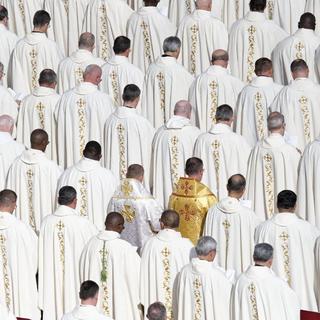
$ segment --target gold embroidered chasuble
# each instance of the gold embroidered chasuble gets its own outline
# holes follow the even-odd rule
[[[217,203],[217,198],[209,189],[209,188],[197,180],[189,178],[181,177],[178,182],[176,188],[170,197],[169,204],[169,208],[177,211],[180,217],[180,226],[179,230],[182,236],[190,239],[195,244],[202,234],[205,219],[209,208]]]

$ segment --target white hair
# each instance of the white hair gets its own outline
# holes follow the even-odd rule
[[[273,256],[273,248],[270,244],[264,243],[259,243],[261,244],[257,244],[254,249],[254,253],[253,255],[254,261],[258,261],[265,262],[269,261]]]
[[[181,41],[178,37],[174,36],[172,36],[167,38],[166,38],[163,43],[163,51],[166,52],[175,52],[179,49],[181,48]]]
[[[209,236],[204,236],[199,239],[195,249],[197,256],[207,256],[210,252],[215,251],[216,251],[217,243],[215,239]]]

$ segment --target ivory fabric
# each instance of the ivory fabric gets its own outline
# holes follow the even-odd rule
[[[14,99],[9,91],[4,86],[0,85],[0,115],[8,115],[12,117],[15,123],[17,121],[18,113],[18,105]]]
[[[169,0],[169,5],[168,16],[171,21],[178,27],[180,23],[183,19],[186,16],[191,14],[195,9],[195,2],[191,0],[180,1],[178,0]]]
[[[320,305],[320,301],[319,280],[319,270],[320,262],[319,258],[320,254],[320,238],[318,237],[315,244],[314,254],[315,256],[315,292],[317,301],[318,309]]]
[[[114,319],[124,320],[128,319],[137,320],[141,319],[141,311],[139,293],[140,265],[140,258],[136,251],[136,248],[129,244],[127,241],[120,239],[120,234],[113,231],[101,231],[98,235],[94,236],[87,244],[83,250],[80,261],[80,276],[81,282],[87,280],[95,281],[100,286],[98,305],[99,311],[107,317]],[[101,274],[106,273],[105,279]]]
[[[222,16],[222,20],[229,30],[232,27],[233,23],[240,19],[241,19],[246,15],[249,10],[249,5],[248,1],[241,0],[237,1],[234,1],[222,0],[220,5],[221,7]]]
[[[0,313],[1,319],[6,320],[16,320],[15,316],[10,312],[8,312],[8,310],[2,305],[0,305]]]
[[[306,0],[306,3],[305,12],[310,12],[315,15],[316,19],[316,21],[320,21],[319,11],[320,7],[320,3],[318,1],[314,0]],[[316,25],[316,32],[319,36],[320,34],[320,27],[318,23]]]
[[[43,312],[43,320],[61,319],[64,314],[72,311],[77,302],[80,288],[80,271],[79,264],[82,251],[84,247],[91,237],[97,234],[97,229],[91,222],[84,218],[78,216],[75,210],[67,206],[59,206],[56,211],[45,218],[42,223],[39,238],[39,306]]]
[[[80,319],[87,320],[113,320],[110,318],[105,316],[98,311],[97,308],[91,305],[80,305],[76,307],[75,307],[72,312],[69,313],[64,315],[61,320],[76,320]]]

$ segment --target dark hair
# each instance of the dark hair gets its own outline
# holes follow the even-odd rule
[[[202,169],[203,171],[203,161],[200,159],[196,157],[191,157],[193,158],[190,158],[186,161],[185,172],[188,176],[195,175],[193,174],[198,174]]]
[[[284,190],[280,192],[277,197],[277,208],[280,209],[291,209],[295,207],[297,200],[297,196],[293,191],[289,190]]]
[[[140,96],[141,92],[141,91],[138,86],[137,86],[133,84],[128,84],[124,89],[123,93],[122,98],[124,102],[128,102],[133,101]]]
[[[32,131],[30,138],[30,142],[31,146],[39,146],[48,142],[49,137],[46,131],[42,129],[36,129]]]
[[[159,302],[155,302],[148,307],[147,314],[147,318],[150,320],[165,320],[167,319],[167,315],[166,308],[163,303]]]
[[[165,210],[162,214],[160,220],[164,225],[165,226],[171,228],[178,228],[180,220],[179,215],[176,211],[172,210]]]
[[[48,12],[44,10],[39,10],[34,14],[33,23],[34,27],[41,27],[45,25],[50,23],[51,19],[51,18]]]
[[[118,36],[114,41],[113,50],[115,54],[119,54],[124,52],[129,49],[130,49],[131,43],[130,39],[124,36]]]
[[[142,166],[138,164],[133,164],[128,167],[126,175],[126,178],[136,178],[140,177],[144,175],[144,170],[143,166]]]
[[[93,281],[89,280],[82,282],[80,289],[79,296],[81,300],[86,300],[95,297],[99,290],[99,287],[97,283]]]
[[[228,179],[227,188],[228,191],[240,192],[244,190],[246,186],[246,180],[244,176],[240,174],[236,174],[234,175],[233,175]]]
[[[251,12],[252,11],[263,12],[265,10],[266,6],[266,0],[250,0],[249,7]]]
[[[217,108],[215,118],[217,122],[220,121],[229,121],[232,119],[233,115],[233,110],[229,105],[225,104],[223,105],[222,105]]]
[[[304,71],[308,69],[308,66],[306,62],[302,59],[298,59],[294,60],[291,64],[290,68],[292,73],[297,72],[299,72]]]
[[[272,61],[270,59],[263,57],[261,58],[259,58],[255,63],[255,73],[256,75],[260,75],[265,72],[270,70],[271,68],[272,70]]]
[[[2,21],[6,18],[8,18],[8,11],[5,6],[0,5],[0,21]]]
[[[43,70],[42,70],[39,76],[39,85],[46,84],[50,84],[57,83],[57,76],[55,72],[53,70],[49,69],[45,69]]]
[[[306,12],[301,15],[300,20],[298,24],[298,28],[303,28],[308,29],[315,30],[316,26],[316,20],[315,16],[311,13],[310,12]]]
[[[15,192],[11,190],[7,189],[5,189],[0,192],[0,205],[7,206],[8,206],[16,202],[17,200],[17,196]]]
[[[77,193],[75,189],[71,186],[63,186],[59,191],[58,200],[58,204],[61,205],[68,205],[72,203],[77,196]]]
[[[101,156],[102,150],[101,146],[98,142],[94,141],[89,141],[86,145],[84,150],[83,153],[84,157],[91,159],[93,158],[96,159]]]

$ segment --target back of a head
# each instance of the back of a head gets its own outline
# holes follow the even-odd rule
[[[260,243],[255,246],[254,251],[253,258],[255,262],[266,262],[273,258],[273,248],[270,244],[264,243]]]
[[[147,318],[150,320],[166,320],[167,318],[167,314],[166,309],[163,303],[159,302],[155,302],[148,307],[147,314]]]
[[[126,178],[131,179],[137,179],[143,177],[144,173],[144,169],[141,165],[137,164],[133,164],[128,167],[126,175]]]
[[[178,51],[181,47],[181,41],[178,37],[174,36],[169,36],[171,37],[166,38],[163,43],[163,52],[168,53],[172,53]]]
[[[302,14],[300,18],[300,20],[298,24],[298,28],[301,28],[315,30],[316,26],[316,20],[315,16],[311,13],[309,12],[305,12],[307,13]]]
[[[120,54],[126,52],[131,47],[131,43],[130,39],[124,36],[119,36],[114,40],[113,50],[115,54]]]
[[[160,1],[161,0],[142,0],[144,1],[144,5],[147,6],[152,6],[156,7]]]
[[[266,6],[266,0],[250,0],[249,7],[251,12],[252,11],[259,12],[263,12],[265,10]]]
[[[269,131],[271,132],[275,130],[278,130],[284,127],[285,121],[284,117],[281,113],[277,112],[273,112],[271,113],[270,113],[267,119],[267,126]]]
[[[116,212],[109,212],[105,220],[105,224],[106,230],[115,230],[121,224],[122,226],[125,222],[123,217],[120,213]]]
[[[185,172],[188,176],[191,176],[199,174],[203,169],[203,161],[200,159],[196,157],[191,157],[193,158],[190,158],[186,161]]]
[[[244,176],[240,174],[237,174],[233,175],[228,179],[227,188],[228,191],[231,192],[239,193],[244,192],[246,185],[246,180]]]
[[[52,85],[57,83],[57,76],[55,72],[53,70],[49,69],[46,69],[42,70],[39,76],[39,84],[40,86],[47,85]]]
[[[5,189],[0,192],[0,207],[9,207],[15,204],[17,200],[17,196],[15,192],[11,190]]]
[[[277,208],[282,211],[288,210],[292,210],[295,208],[297,201],[297,196],[293,191],[289,190],[284,190],[280,192],[277,197]]]
[[[95,43],[95,37],[92,33],[88,32],[85,32],[81,34],[79,38],[78,45],[79,49],[86,49],[90,50],[94,47]]]
[[[83,78],[85,82],[87,82],[96,83],[98,78],[101,78],[102,72],[102,71],[101,67],[95,64],[92,64],[87,66],[83,74]]]
[[[210,252],[215,251],[216,251],[217,243],[215,239],[209,236],[204,236],[199,239],[195,248],[195,249],[197,256],[207,256]]]
[[[95,298],[95,297],[99,291],[99,287],[97,283],[93,281],[89,280],[87,280],[81,284],[79,295],[79,296],[82,301],[86,301],[86,300]]]
[[[8,10],[2,5],[0,5],[0,22],[6,19],[8,19]]]
[[[141,91],[138,86],[137,86],[133,84],[128,84],[124,89],[123,93],[122,98],[124,102],[132,102],[138,98],[140,97]]]
[[[48,12],[44,10],[39,10],[34,14],[33,23],[34,27],[42,27],[46,25],[46,24],[49,25],[51,18]]]
[[[83,152],[83,156],[86,158],[94,160],[98,160],[97,161],[101,159],[102,150],[101,146],[98,142],[94,141],[90,141],[86,144],[85,148]]]
[[[232,120],[233,118],[233,110],[229,105],[225,104],[220,106],[219,106],[216,111],[216,115],[215,116],[216,122],[228,122]]]
[[[291,64],[290,68],[294,79],[301,76],[302,77],[307,77],[309,70],[307,63],[302,59],[295,59]]]
[[[163,223],[164,227],[170,228],[171,229],[175,229],[179,227],[179,223],[180,221],[179,216],[177,212],[173,210],[165,210],[162,214],[160,220]]]
[[[196,0],[196,7],[197,9],[211,11],[211,9],[213,1],[211,0]]]
[[[30,138],[31,148],[33,148],[37,149],[38,147],[42,147],[47,145],[48,143],[48,136],[47,132],[41,129],[34,129],[36,130],[32,131]]]
[[[229,60],[229,55],[227,51],[222,49],[218,49],[213,52],[212,55],[211,61],[213,65],[218,63],[219,62],[224,62],[222,63],[227,64]]]
[[[175,104],[174,111],[174,115],[181,116],[185,117],[190,118],[191,116],[192,107],[189,101],[184,100],[180,100]]]
[[[59,190],[58,199],[58,204],[61,205],[70,205],[77,197],[77,193],[75,189],[71,186],[64,186]]]
[[[0,118],[0,132],[6,132],[11,133],[13,131],[14,123],[15,123],[13,118],[11,116],[7,115],[1,115]]]
[[[258,76],[264,75],[268,73],[272,72],[272,67],[273,69],[272,62],[270,59],[263,57],[259,59],[255,62],[255,74]]]

